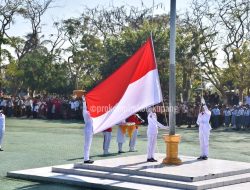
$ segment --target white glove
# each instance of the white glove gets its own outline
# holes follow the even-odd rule
[[[206,104],[204,98],[202,96],[201,101],[201,103],[204,104]]]
[[[164,129],[169,129],[169,126],[164,126]]]
[[[169,126],[163,126],[163,125],[159,128],[164,129],[169,129]]]

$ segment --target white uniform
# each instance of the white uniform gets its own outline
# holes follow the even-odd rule
[[[0,148],[1,148],[3,141],[5,130],[5,115],[2,113],[0,113]]]
[[[122,147],[123,143],[125,143],[126,138],[126,134],[123,134],[120,126],[118,126],[117,132],[117,136],[118,150],[120,152],[122,152]],[[124,120],[118,125],[120,125],[124,123],[126,123],[126,121]]]
[[[139,117],[141,116],[137,115],[139,114],[135,114],[131,116],[127,119],[129,122],[133,122],[137,125],[136,126],[134,130],[131,139],[130,137],[129,146],[130,147],[129,151],[133,151],[131,152],[135,151],[135,147],[138,133],[138,125],[139,125],[145,121]]]
[[[129,151],[135,151],[135,147],[138,133],[138,128],[136,128],[133,133],[129,143],[129,147],[130,147]]]
[[[167,127],[158,122],[157,119],[156,113],[153,113],[151,110],[147,117],[148,121],[147,138],[148,138],[147,155],[147,159],[155,158],[154,157],[155,149],[157,140],[158,128],[167,128]]]
[[[203,107],[205,111],[203,113],[199,113],[198,118],[196,123],[199,125],[199,137],[201,153],[201,156],[205,156],[208,157],[209,151],[209,138],[211,127],[209,123],[210,117],[211,117],[211,113],[208,109],[206,105],[203,106]]]
[[[112,136],[112,128],[104,131],[103,132],[104,137],[103,146],[103,154],[105,155],[109,154],[109,149]]]
[[[89,154],[92,141],[93,135],[93,122],[90,116],[90,114],[87,110],[86,103],[87,102],[83,101],[83,116],[85,124],[84,133],[85,138],[84,145],[84,161],[86,161],[90,160],[89,158]]]

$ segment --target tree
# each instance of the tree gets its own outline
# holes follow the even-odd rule
[[[88,88],[93,85],[96,81],[100,80],[99,69],[100,65],[103,63],[104,59],[103,46],[102,41],[93,34],[93,29],[88,27],[88,20],[84,20],[81,24],[81,20],[76,18],[77,19],[68,19],[63,22],[64,27],[65,35],[70,43],[70,46],[65,50],[69,55],[67,61],[67,66],[70,76],[69,78],[72,80],[76,89]]]
[[[27,35],[27,39],[28,39],[25,44],[24,51],[27,52],[31,51],[31,50],[35,49],[39,46],[40,38],[39,34],[41,33],[41,18],[42,16],[46,11],[49,7],[53,0],[45,0],[41,1],[37,0],[25,0],[24,3],[24,8],[22,12],[22,16],[30,21],[32,32]]]
[[[3,82],[2,70],[4,69],[3,66],[4,62],[6,64],[10,62],[11,62],[12,57],[9,51],[3,47],[10,43],[8,34],[7,33],[7,32],[10,28],[11,25],[14,20],[14,16],[19,12],[20,12],[21,1],[19,0],[1,0],[0,3],[0,68],[1,72],[0,81],[0,87],[2,86]]]
[[[249,26],[250,22],[249,20],[250,8],[250,0],[239,0],[241,1],[233,0],[226,0],[222,3],[218,2],[219,8],[218,13],[221,20],[221,25],[223,28],[223,34],[227,37],[222,41],[224,42],[223,51],[226,56],[226,62],[229,68],[228,71],[232,71],[231,75],[238,75],[237,81],[233,80],[235,84],[239,90],[239,95],[242,102],[243,100],[243,91],[247,86],[246,80],[250,79],[249,78],[249,73],[244,71],[248,71],[241,68],[247,68],[247,64],[246,59],[247,54],[246,53],[248,49],[250,44],[246,42],[247,40],[249,29],[245,26]]]
[[[230,72],[228,71],[236,72],[236,70],[241,68],[236,66],[242,63],[236,57],[241,56],[242,49],[248,36],[247,31],[248,30],[246,26],[249,26],[249,21],[248,17],[249,13],[249,0],[243,0],[239,1],[235,0],[231,1],[227,0],[223,1],[207,1],[209,0],[200,1],[194,0],[192,4],[194,16],[194,23],[198,26],[200,34],[200,46],[199,53],[196,57],[203,72],[203,77],[214,85],[221,94],[225,97],[225,93],[228,88],[228,86],[224,84],[232,77],[226,78],[225,72]],[[245,87],[239,85],[238,88],[242,99],[242,93]],[[222,60],[218,60],[218,53],[222,58],[223,51],[225,56]],[[240,78],[236,79],[242,84],[244,83]]]
[[[196,79],[200,80],[200,77],[197,77],[197,72],[199,76],[199,73],[198,64],[195,56],[199,54],[200,46],[200,36],[199,29],[192,21],[192,17],[187,13],[183,15],[183,18],[179,18],[177,24],[176,50],[176,54],[177,70],[179,67],[179,76],[182,80],[180,85],[178,86],[183,96],[183,101],[190,101],[191,95],[194,89],[192,89],[192,84]]]
[[[88,22],[89,26],[89,28],[92,28],[95,32],[98,37],[102,37],[105,44],[106,39],[109,37],[118,37],[123,30],[128,27],[130,27],[136,29],[140,28],[140,27],[143,23],[147,17],[152,11],[152,9],[150,9],[143,7],[143,9],[139,10],[138,8],[134,7],[124,6],[120,6],[122,7],[100,8],[99,7],[93,8],[86,8],[82,14],[82,18],[83,20]]]
[[[249,88],[250,84],[250,79],[249,75],[250,71],[250,43],[248,42],[244,42],[244,43],[241,48],[241,49],[236,50],[233,57],[230,61],[231,66],[225,69],[223,73],[225,83],[229,81],[232,82],[232,86],[237,87],[240,91],[240,95],[242,96],[243,89],[246,89],[246,92]],[[242,98],[241,96],[241,102],[243,99]],[[234,64],[237,63],[239,64]]]

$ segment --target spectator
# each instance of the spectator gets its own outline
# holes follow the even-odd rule
[[[231,113],[231,109],[230,111],[229,107],[226,107],[225,111],[224,109],[224,123],[226,127],[229,127],[230,123],[230,119],[232,114]]]
[[[193,124],[192,120],[194,113],[194,108],[191,104],[188,109],[187,116],[187,123],[188,127],[186,128],[191,128],[192,123]]]
[[[233,105],[239,105],[239,94],[234,94],[233,97]]]
[[[242,119],[244,111],[240,106],[237,106],[236,116],[235,119],[236,117],[235,121],[236,125],[236,130],[240,130],[241,128],[242,123]]]
[[[233,129],[236,128],[236,115],[238,111],[237,107],[235,104],[231,110],[231,114],[232,116],[231,121],[231,125]]]
[[[244,107],[243,120],[243,128],[246,129],[248,128],[250,115],[250,111],[249,106],[245,106],[247,107]]]
[[[248,96],[245,97],[245,103],[246,105],[250,105],[250,92],[248,92]]]
[[[216,106],[211,110],[212,115],[211,113],[211,118],[212,128],[214,128],[214,129],[219,127],[219,121],[220,111],[218,107],[218,105],[214,105]]]
[[[220,102],[220,98],[217,92],[215,92],[214,95],[214,102],[213,103],[218,105]]]

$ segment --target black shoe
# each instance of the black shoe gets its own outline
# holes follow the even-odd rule
[[[207,156],[203,156],[202,158],[203,160],[207,160],[209,158]]]
[[[152,158],[148,158],[150,159],[147,159],[147,162],[153,162]]]
[[[152,159],[153,162],[159,162],[153,158]]]
[[[88,160],[83,162],[86,164],[93,164],[95,162],[92,160]]]
[[[0,150],[0,151],[4,151],[1,147]]]
[[[203,156],[201,156],[196,159],[198,160],[202,160],[203,158]]]
[[[147,162],[156,162],[158,161],[153,158],[149,158],[151,159],[147,159]]]
[[[118,151],[119,154],[124,153],[126,152],[123,151]]]

